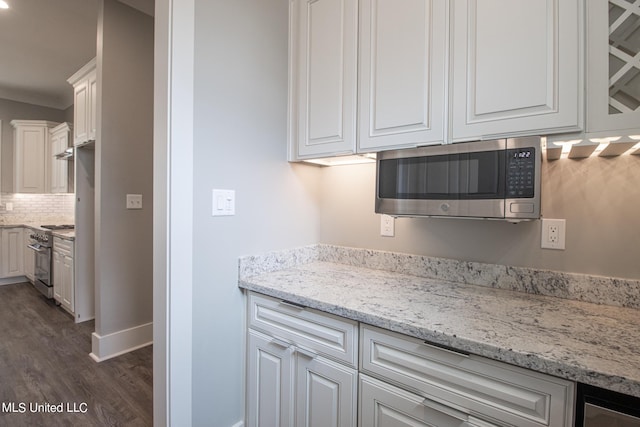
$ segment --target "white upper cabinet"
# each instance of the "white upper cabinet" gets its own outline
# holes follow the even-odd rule
[[[65,193],[69,192],[69,162],[65,159],[58,158],[57,155],[64,153],[69,147],[70,143],[70,136],[71,127],[65,122],[52,129],[50,134],[51,144],[51,148],[49,157],[50,167],[50,193]]]
[[[497,136],[552,133],[579,129],[582,125],[582,62],[581,48],[582,12],[579,0],[471,0],[452,2],[452,97],[450,105],[452,118],[452,141],[469,140]]]
[[[296,142],[290,143],[290,159],[311,158],[332,153],[351,153],[355,150],[356,134],[357,15],[358,7],[358,0],[292,0],[290,4],[290,77],[289,81],[290,95],[290,120],[289,139]]]
[[[377,151],[431,144],[512,136],[539,135],[582,130],[584,126],[584,54],[584,13],[581,0],[360,0],[359,6],[355,0],[292,0],[290,34],[289,159],[295,160]]]
[[[97,91],[96,64],[96,60],[94,59],[87,64],[67,80],[74,88],[74,113],[73,136],[73,142],[75,146],[95,141],[96,137],[96,113]]]
[[[446,50],[446,4],[444,0],[363,0],[360,7],[359,70],[358,152],[374,151],[390,147],[412,147],[423,144],[444,142]]]
[[[637,2],[622,1],[587,0],[587,132],[596,133],[608,131],[627,131],[627,134],[640,132],[640,9]]]
[[[10,123],[14,126],[14,193],[48,193],[50,186],[50,130],[59,124],[57,123],[39,120],[14,120]]]

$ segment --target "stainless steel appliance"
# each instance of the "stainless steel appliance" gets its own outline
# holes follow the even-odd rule
[[[73,229],[74,225],[42,225],[39,230],[34,230],[29,236],[28,247],[34,251],[34,286],[46,297],[50,299],[53,298],[52,261],[52,247],[53,241],[52,230],[66,230]]]
[[[626,395],[583,384],[578,384],[577,404],[576,415],[576,427],[640,427],[640,398]]]
[[[515,138],[421,147],[413,149],[386,151],[377,154],[377,164],[375,212],[395,216],[425,216],[503,219],[514,221],[537,219],[540,215],[540,188],[541,138],[536,137]]]

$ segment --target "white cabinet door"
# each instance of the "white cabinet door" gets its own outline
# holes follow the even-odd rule
[[[14,127],[14,189],[16,193],[45,193],[49,191],[49,169],[50,165],[49,156],[50,152],[49,147],[49,129],[58,124],[44,121],[14,121],[11,122]]]
[[[97,117],[97,74],[94,68],[87,77],[88,97],[86,106],[87,112],[86,111],[87,126],[87,141],[96,141]]]
[[[62,299],[61,303],[63,307],[73,314],[74,310],[74,286],[73,263],[73,256],[65,253],[62,257],[61,267],[62,267],[60,280],[62,281]]]
[[[331,427],[356,426],[357,378],[357,370],[339,364],[298,349],[296,360],[297,367],[296,372],[296,427]]]
[[[466,422],[468,417],[463,413],[438,403],[366,376],[360,375],[360,406],[361,410],[359,421],[359,427],[417,427],[421,426],[454,427],[470,426]]]
[[[31,229],[25,228],[23,230],[23,238],[24,242],[23,244],[24,256],[23,260],[24,264],[24,274],[32,283],[35,278],[35,254],[33,250],[27,247],[27,244],[29,240],[29,236],[32,232]]]
[[[640,132],[640,36],[640,11],[637,2],[593,0],[587,0],[587,7],[587,132],[615,131],[612,135],[617,131],[628,134]]]
[[[289,111],[290,116],[289,143],[291,159],[320,157],[354,152],[356,143],[357,51],[357,19],[358,0],[292,0],[290,4],[290,88]]]
[[[291,348],[287,344],[255,331],[249,330],[248,337],[248,349],[247,388],[246,396],[247,402],[247,427],[255,427],[275,426],[282,427],[293,426],[293,357]]]
[[[23,263],[24,257],[24,247],[23,228],[5,228],[1,230],[1,263],[0,268],[2,277],[11,277],[22,276],[24,273],[24,267]]]
[[[74,291],[74,243],[71,241],[54,237],[53,242],[53,249],[52,253],[53,259],[53,271],[54,299],[59,302],[64,309],[73,314],[74,312]]]
[[[69,146],[69,136],[70,128],[67,123],[64,123],[51,130],[50,141],[51,148],[49,157],[50,167],[50,193],[67,193],[69,190],[69,165],[68,160],[56,158],[56,155],[64,152]]]
[[[59,250],[54,249],[52,252],[52,269],[51,273],[53,284],[53,297],[58,303],[62,304],[63,296],[62,265],[62,259],[63,257]]]
[[[407,147],[431,143],[440,143],[444,141],[446,65],[446,48],[447,14],[445,0],[363,0],[360,7],[359,48],[359,103],[358,152],[377,151],[382,149]]]
[[[88,140],[88,121],[89,113],[88,109],[89,91],[88,81],[84,78],[74,86],[74,113],[73,136],[74,145],[80,144]]]
[[[581,9],[579,0],[471,0],[452,2],[452,140],[457,141],[504,135],[523,135],[578,130],[583,124],[581,118],[582,109],[581,36]]]
[[[97,85],[96,60],[94,59],[85,65],[66,81],[74,87],[74,112],[73,135],[73,142],[75,146],[80,145],[96,139],[96,125]]]

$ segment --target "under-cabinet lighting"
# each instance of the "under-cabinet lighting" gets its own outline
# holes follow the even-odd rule
[[[366,163],[372,163],[376,161],[376,157],[375,153],[367,153],[360,155],[354,155],[334,157],[329,158],[309,159],[303,160],[306,162],[323,166],[331,166],[350,165]]]
[[[636,152],[639,152],[640,155],[640,142],[638,143],[637,143],[632,147],[628,150],[621,154],[624,155],[636,154]],[[637,138],[633,138],[633,135],[632,138],[635,139]],[[638,139],[640,139],[639,137]]]
[[[569,153],[571,150],[572,146],[581,142],[582,142],[582,139],[575,139],[577,140],[561,141],[554,141],[553,144],[557,146],[562,147],[560,158],[567,158]]]
[[[602,152],[610,143],[611,142],[600,142],[598,146],[594,151],[592,154],[592,155],[596,155]]]
[[[8,3],[6,1],[2,0],[0,0],[0,9],[8,9],[9,7]]]

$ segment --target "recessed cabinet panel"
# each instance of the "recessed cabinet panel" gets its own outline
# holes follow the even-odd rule
[[[97,76],[95,70],[87,76],[88,93],[86,117],[87,123],[87,140],[92,141],[96,141],[97,117]]]
[[[453,3],[452,35],[453,39],[453,67],[452,132],[454,140],[463,140],[489,136],[526,134],[577,129],[582,125],[580,118],[582,99],[580,40],[580,9],[578,0],[471,0]]]
[[[21,188],[22,192],[43,192],[45,179],[46,167],[44,154],[45,150],[46,139],[44,134],[47,128],[36,128],[30,129],[26,128],[22,134],[22,162],[21,166],[22,172],[20,176],[21,180]]]
[[[359,131],[359,150],[364,151],[380,148],[410,146],[444,140],[444,112],[446,17],[445,2],[440,0],[364,0],[361,4],[360,14]]]
[[[88,130],[87,126],[88,122],[88,114],[89,112],[87,108],[89,96],[89,88],[87,80],[84,80],[74,87],[74,125],[73,129],[74,140],[74,144],[82,143],[88,139]]]
[[[0,237],[1,244],[0,255],[0,277],[14,277],[24,275],[24,266],[23,262],[24,258],[24,251],[23,228],[6,228],[1,230]]]
[[[468,43],[469,47],[469,69],[475,71],[469,74],[469,89],[475,98],[468,115],[479,120],[488,115],[510,113],[514,115],[529,110],[544,112],[556,109],[553,82],[548,76],[554,76],[557,68],[556,52],[554,46],[554,17],[553,4],[549,1],[539,1],[519,0],[506,2],[499,0],[472,1],[470,6]],[[509,18],[496,25],[496,9]],[[496,84],[485,84],[491,82]]]
[[[296,0],[291,3],[291,28],[299,28],[292,35],[291,45],[294,52],[291,65],[293,70],[290,83],[298,110],[292,112],[297,130],[290,131],[290,137],[297,138],[298,157],[312,157],[321,153],[342,152],[353,152],[355,147],[356,77],[357,33],[357,0]]]
[[[319,357],[312,358],[302,355],[297,359],[297,388],[296,426],[313,427],[328,427],[355,426],[357,393],[357,372],[353,369],[348,368]]]

